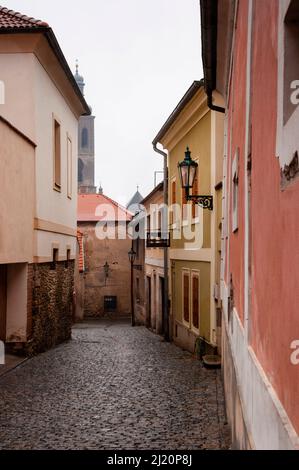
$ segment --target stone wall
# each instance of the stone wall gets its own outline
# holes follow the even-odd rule
[[[85,282],[84,273],[79,272],[79,270],[77,266],[75,269],[75,322],[78,322],[83,321],[84,317],[84,309],[85,289]]]
[[[84,235],[84,239],[85,271],[83,275],[84,281],[84,289],[81,283],[76,283],[76,286],[79,290],[76,295],[79,299],[84,294],[84,317],[87,318],[93,317],[97,318],[104,316],[104,296],[117,296],[117,310],[113,313],[116,315],[129,315],[131,312],[130,287],[130,265],[128,257],[128,253],[131,247],[131,241],[129,238],[125,239],[98,239],[95,232],[95,223],[82,222],[77,226]],[[107,275],[106,276],[104,266],[106,262],[109,266]]]
[[[31,336],[26,346],[26,351],[30,356],[47,350],[60,343],[71,338],[71,333],[73,310],[74,270],[74,260],[67,263],[65,261],[56,263],[55,269],[51,269],[51,263],[34,264],[30,267],[28,281],[28,291],[31,290],[32,294],[28,307],[32,304],[32,310],[31,323],[29,320]],[[32,274],[30,276],[30,270],[32,270]],[[28,316],[30,317],[30,311]]]

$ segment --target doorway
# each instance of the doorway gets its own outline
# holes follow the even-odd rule
[[[165,295],[164,284],[164,277],[159,277],[160,291],[160,295],[159,322],[159,334],[164,334],[165,328],[165,320],[163,312],[164,312]]]
[[[151,304],[152,297],[151,292],[151,277],[149,276],[147,276],[147,313],[147,317],[146,326],[150,328],[152,326],[151,323],[151,315],[152,311]]]
[[[6,323],[7,301],[7,266],[5,265],[0,265],[0,340],[5,342],[6,338]]]

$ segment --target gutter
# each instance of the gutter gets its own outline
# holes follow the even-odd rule
[[[226,112],[225,108],[218,106],[213,104],[213,101],[212,90],[208,90],[207,92],[206,90],[207,96],[207,104],[210,109],[217,112],[224,113]]]
[[[225,108],[213,104],[213,92],[216,88],[217,53],[217,35],[218,13],[218,0],[200,0],[201,24],[202,48],[202,56],[204,75],[204,86],[207,97],[207,104],[210,109],[217,112],[225,113]]]
[[[164,291],[163,314],[163,323],[164,337],[166,341],[170,341],[169,326],[169,293],[168,270],[168,247],[163,247],[164,255]],[[157,148],[157,142],[153,141],[153,150],[157,153],[163,156],[163,170],[164,174],[163,185],[163,199],[165,210],[168,204],[168,178],[167,153]],[[165,228],[168,232],[168,224],[167,219],[164,218],[164,224],[162,223],[162,229]],[[163,225],[166,225],[164,228]]]

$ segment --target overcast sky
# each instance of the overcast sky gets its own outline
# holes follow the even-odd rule
[[[1,5],[48,22],[54,31],[71,69],[75,72],[75,60],[79,59],[79,72],[84,76],[86,84],[86,99],[91,106],[96,117],[96,169],[95,184],[103,183],[104,193],[123,204],[127,202],[135,191],[137,183],[144,197],[154,186],[154,172],[162,169],[162,158],[152,150],[151,142],[171,112],[193,81],[202,78],[200,34],[199,0],[29,0],[3,0]]]

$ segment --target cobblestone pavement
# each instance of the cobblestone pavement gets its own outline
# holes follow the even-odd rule
[[[73,340],[29,360],[0,378],[0,449],[165,449],[216,449],[229,447],[228,429],[225,420],[220,370],[207,370],[190,354],[163,340],[143,327],[132,327],[125,323],[108,322],[81,324],[73,329]]]

